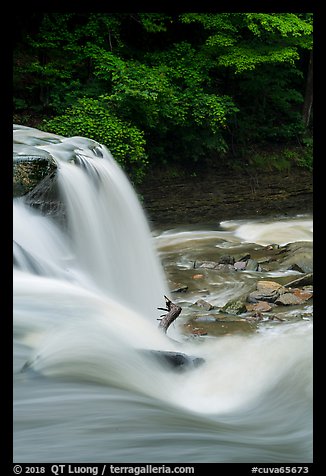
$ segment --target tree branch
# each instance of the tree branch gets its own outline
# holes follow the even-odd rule
[[[166,303],[166,308],[157,308],[161,310],[167,311],[167,313],[168,314],[160,316],[163,318],[160,320],[159,328],[163,330],[166,334],[168,328],[171,324],[180,314],[182,310],[182,308],[173,303],[170,299],[165,296],[164,296]]]

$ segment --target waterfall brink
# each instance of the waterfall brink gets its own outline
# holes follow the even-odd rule
[[[57,179],[67,218],[67,233],[55,229],[55,225],[49,221],[44,228],[45,217],[38,217],[35,212],[26,208],[25,212],[16,208],[19,218],[16,222],[16,231],[25,219],[26,224],[32,220],[35,226],[32,228],[23,226],[19,236],[15,235],[16,245],[16,262],[20,255],[25,265],[27,252],[33,257],[40,263],[47,262],[50,269],[58,267],[60,248],[65,255],[70,255],[70,263],[88,278],[88,284],[152,320],[156,326],[157,308],[165,302],[163,297],[167,290],[163,271],[153,248],[152,238],[145,214],[136,193],[125,174],[105,146],[81,137],[66,138],[28,128],[19,128],[14,131],[14,141],[25,144],[30,155],[31,146],[40,153],[48,153],[57,164]],[[51,256],[46,244],[53,240],[56,235],[55,257],[52,246]],[[24,148],[20,145],[20,153],[24,153]],[[30,236],[26,238],[26,228]],[[50,233],[47,237],[45,229]]]
[[[70,163],[62,163],[59,169],[59,183],[66,206],[71,239],[78,261],[86,272],[90,274],[99,288],[110,295],[150,318],[154,318],[156,310],[162,301],[165,290],[163,275],[153,249],[152,240],[145,216],[134,191],[123,172],[105,147],[101,146],[103,160],[88,154],[83,154],[83,163],[86,167],[77,167]]]

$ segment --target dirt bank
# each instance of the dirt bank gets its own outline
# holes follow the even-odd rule
[[[230,219],[253,218],[263,216],[279,216],[312,213],[313,205],[313,177],[311,172],[297,168],[289,171],[243,171],[239,172],[231,171],[217,171],[213,170],[188,177],[166,177],[163,172],[149,175],[141,186],[137,187],[138,192],[142,195],[144,208],[153,227],[166,227],[199,224],[211,224]]]

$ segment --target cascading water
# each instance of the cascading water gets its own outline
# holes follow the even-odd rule
[[[73,255],[74,264],[90,277],[98,289],[129,305],[149,318],[153,318],[166,290],[163,274],[154,251],[147,222],[135,192],[122,171],[105,147],[95,143],[91,149],[89,140],[79,138],[63,139],[59,144],[35,145],[40,149],[45,148],[58,164],[58,181],[67,214],[69,232],[68,236],[55,234],[57,238],[57,246],[53,251],[53,259],[58,265],[58,259]],[[46,240],[44,233],[49,231],[49,239],[53,241],[54,228],[50,223],[42,224],[48,220],[43,217],[38,220],[34,217],[35,227],[30,232],[36,235],[27,237],[24,232],[16,237],[16,242],[28,251],[32,247],[42,261]],[[62,248],[62,257],[58,252],[58,246]],[[25,210],[25,215],[31,213]]]
[[[207,239],[236,246],[241,244],[240,238],[247,230],[237,223],[225,225],[228,231],[217,231],[218,235],[179,232],[157,236],[155,245],[144,213],[135,192],[124,174],[105,147],[90,140],[78,137],[66,138],[28,128],[16,127],[13,138],[31,153],[31,148],[47,152],[56,161],[58,182],[66,214],[66,224],[63,225],[25,204],[22,198],[14,199],[13,229],[14,239],[14,462],[217,462],[312,462],[312,322],[304,321],[276,326],[250,336],[226,336],[222,339],[208,339],[200,344],[194,340],[182,340],[177,327],[171,326],[167,337],[158,328],[159,307],[164,304],[163,294],[169,295],[167,281],[155,247],[189,250],[188,240],[192,238],[199,248]],[[176,350],[205,357],[205,365],[185,373],[172,373],[138,349]],[[308,234],[312,225],[300,223]],[[30,372],[20,372],[27,361]]]

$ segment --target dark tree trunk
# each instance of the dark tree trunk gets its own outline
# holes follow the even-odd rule
[[[313,51],[311,51],[310,55],[306,85],[306,89],[303,108],[303,119],[305,128],[307,129],[309,125],[311,116],[313,100]]]

